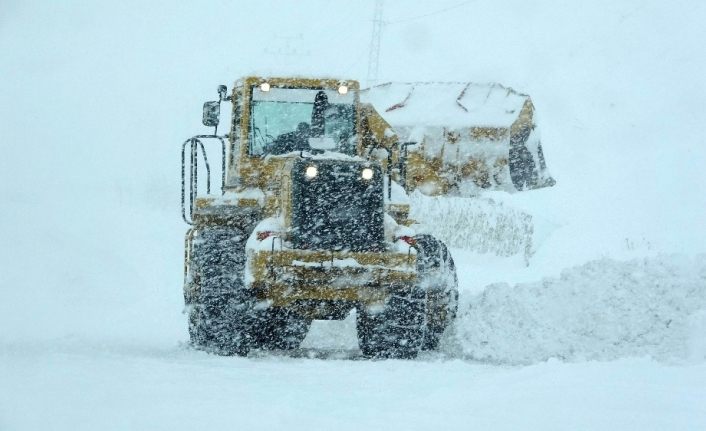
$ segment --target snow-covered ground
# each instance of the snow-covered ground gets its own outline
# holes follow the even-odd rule
[[[216,357],[184,350],[132,344],[106,346],[65,343],[4,348],[0,371],[13,373],[4,382],[0,396],[3,430],[25,429],[29,430],[58,429],[76,430],[275,429],[297,430],[424,429],[563,430],[570,429],[701,430],[705,423],[703,382],[693,377],[706,374],[706,364],[675,367],[659,364],[647,359],[624,359],[612,362],[589,362],[570,364],[553,361],[523,368],[498,366],[454,360],[382,361],[328,360],[279,357],[240,359]]]
[[[457,247],[451,249],[460,271],[461,307],[455,330],[445,339],[443,352],[408,361],[359,361],[351,321],[317,324],[295,357],[256,354],[250,358],[220,358],[187,349],[181,287],[184,226],[179,217],[179,144],[200,130],[201,102],[216,96],[216,85],[250,73],[326,75],[365,79],[373,1],[269,1],[198,4],[163,2],[39,2],[8,0],[0,8],[0,195],[2,199],[0,269],[0,430],[68,429],[321,428],[352,429],[706,429],[706,192],[704,123],[706,4],[694,1],[598,1],[575,3],[550,1],[386,2],[379,80],[497,81],[530,95],[537,109],[547,163],[557,186],[513,195],[497,192],[483,196],[533,216],[533,253],[528,266],[522,256],[502,257]]]

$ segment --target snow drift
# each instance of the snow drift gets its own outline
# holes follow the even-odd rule
[[[456,327],[456,354],[475,360],[513,364],[529,364],[556,358],[568,361],[587,360],[610,360],[623,357],[648,355],[660,360],[703,360],[706,356],[706,342],[706,254],[694,258],[665,256],[622,262],[605,258],[563,271],[559,278],[548,278],[536,283],[511,285],[504,283],[489,285],[483,293],[467,299],[460,307]]]

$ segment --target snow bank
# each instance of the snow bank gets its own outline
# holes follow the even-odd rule
[[[529,364],[556,358],[571,361],[584,360],[609,360],[623,357],[648,355],[660,360],[677,359],[703,360],[706,356],[706,254],[693,258],[666,256],[621,262],[605,258],[563,271],[560,278],[546,278],[540,282],[511,286],[505,283],[489,285],[483,293],[468,299],[461,305],[456,325],[457,354],[476,360],[515,364]]]

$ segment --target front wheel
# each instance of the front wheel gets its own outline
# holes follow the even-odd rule
[[[247,233],[237,228],[210,227],[199,230],[194,238],[189,255],[189,280],[185,286],[185,297],[189,314],[189,332],[191,343],[195,348],[220,355],[247,355],[261,327],[261,318],[251,291],[244,286],[243,279],[245,260],[245,245]]]
[[[264,320],[263,329],[258,338],[258,343],[260,347],[266,350],[290,350],[298,348],[306,336],[311,325],[311,319],[304,318],[289,310],[273,307],[264,312]]]
[[[426,306],[424,340],[422,346],[423,350],[437,350],[443,333],[456,316],[458,305],[458,280],[454,261],[445,244],[437,239],[430,235],[420,235],[416,237],[418,282],[421,289],[425,292]]]
[[[357,311],[357,319],[356,324],[360,348],[364,356],[370,358],[386,358],[409,359],[415,358],[423,346],[425,330],[425,314],[426,310],[425,295],[423,291],[414,286],[409,292],[398,292],[391,295],[381,310],[368,310],[361,306]]]

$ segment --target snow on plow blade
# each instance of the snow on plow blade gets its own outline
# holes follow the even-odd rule
[[[407,190],[418,189],[426,195],[475,195],[479,189],[497,189],[509,191],[533,189],[554,185],[555,181],[548,173],[534,116],[534,107],[529,96],[498,84],[481,84],[458,82],[419,82],[415,83],[386,83],[361,91],[362,100],[371,104],[393,130],[400,142],[417,142],[408,148],[408,163],[405,181]]]

